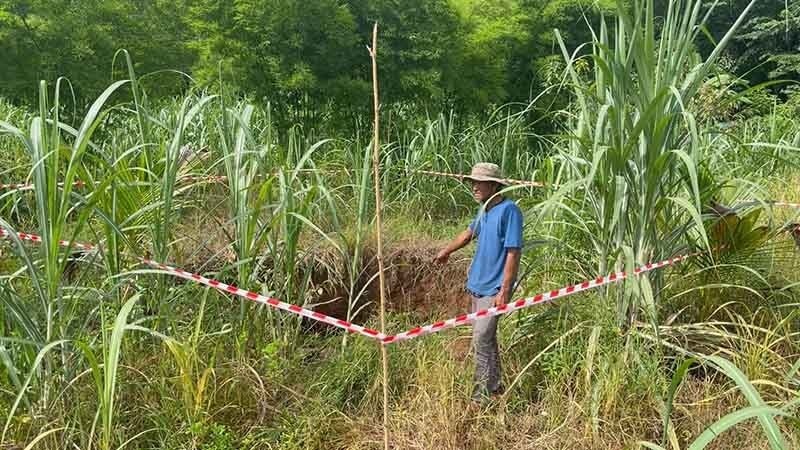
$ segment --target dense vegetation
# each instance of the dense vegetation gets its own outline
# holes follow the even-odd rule
[[[382,26],[382,79],[384,104],[409,103],[435,110],[452,106],[463,112],[484,112],[507,102],[528,102],[553,82],[564,66],[552,29],[560,29],[567,48],[574,50],[591,38],[586,22],[596,24],[600,15],[614,16],[615,0],[320,0],[239,0],[224,2],[213,0],[130,1],[110,0],[62,1],[53,0],[2,0],[0,8],[0,95],[16,102],[32,102],[37,92],[31,80],[68,77],[82,107],[88,105],[111,81],[125,75],[124,64],[112,65],[116,51],[124,47],[132,53],[138,73],[157,73],[142,81],[154,96],[179,94],[194,86],[218,86],[221,74],[226,89],[285,105],[285,109],[305,106],[314,110],[332,104],[340,111],[369,112],[370,74],[365,49],[374,20]],[[774,80],[800,80],[796,50],[800,42],[800,5],[797,1],[759,1],[720,60],[720,68],[742,76],[751,86]],[[747,4],[748,0],[721,0],[706,22],[707,33],[698,37],[697,47],[706,56]],[[655,1],[659,16],[666,12],[669,1]],[[787,86],[782,85],[772,90],[777,94]]]
[[[500,322],[507,393],[485,409],[470,409],[469,329],[461,327],[389,347],[389,434],[392,448],[791,449],[800,446],[799,208],[774,205],[772,200],[800,201],[800,97],[785,80],[797,78],[798,2],[719,2],[716,8],[695,0],[667,3],[649,0],[614,3],[546,0],[312,2],[278,1],[119,2],[0,2],[1,67],[0,183],[28,183],[0,190],[0,229],[34,232],[43,239],[35,244],[12,235],[0,242],[0,449],[281,449],[382,449],[381,355],[376,343],[174,278],[139,261],[144,256],[377,329],[375,201],[372,195],[369,60],[364,49],[373,19],[380,21],[379,59],[382,90],[380,161],[389,298],[388,334],[462,313],[467,307],[461,287],[470,252],[441,267],[430,262],[444,240],[464,228],[476,210],[464,184],[418,170],[464,173],[476,161],[497,161],[509,177],[543,182],[544,188],[516,187],[509,191],[526,216],[520,297],[679,255],[695,255],[680,264],[508,316]],[[81,250],[77,242],[98,243],[96,250]],[[189,76],[151,71],[176,69]]]

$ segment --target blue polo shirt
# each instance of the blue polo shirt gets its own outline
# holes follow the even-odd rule
[[[486,212],[481,208],[469,228],[477,238],[477,248],[469,270],[467,281],[467,289],[482,296],[491,296],[496,294],[501,288],[507,252],[508,248],[522,248],[523,242],[522,236],[523,220],[521,210],[513,201],[504,198],[501,202],[492,207]]]

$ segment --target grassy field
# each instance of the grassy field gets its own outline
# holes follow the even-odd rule
[[[431,263],[443,243],[466,226],[477,209],[466,186],[455,179],[425,175],[419,169],[465,174],[475,161],[497,161],[509,177],[543,182],[544,188],[516,187],[507,192],[525,212],[525,246],[518,298],[671,257],[698,252],[683,263],[552,303],[515,312],[500,321],[506,395],[481,410],[469,406],[471,376],[470,329],[463,326],[389,347],[389,435],[392,449],[621,449],[799,449],[800,347],[798,308],[800,255],[799,208],[771,206],[770,200],[800,202],[800,126],[793,97],[761,114],[747,114],[749,92],[734,94],[712,82],[727,36],[706,60],[687,50],[700,31],[699,3],[689,1],[669,12],[657,37],[648,1],[637,18],[621,11],[615,22],[596,28],[594,43],[579,57],[564,47],[565,73],[552,90],[570,101],[567,109],[547,113],[558,132],[543,135],[533,117],[540,105],[505,105],[481,120],[456,114],[385,116],[380,140],[389,334],[467,311],[463,286],[471,250],[455,255],[445,267]],[[65,104],[65,82],[41,83],[37,109],[27,110],[0,102],[0,183],[30,183],[31,187],[0,190],[0,228],[42,235],[39,245],[8,238],[0,248],[0,449],[374,449],[383,447],[380,347],[375,342],[187,282],[140,264],[147,257],[377,329],[377,268],[369,120],[343,130],[323,121],[310,123],[266,106],[203,91],[160,102],[149,100],[131,67],[127,79],[115,82],[80,116]],[[98,251],[59,246],[60,241],[99,243]],[[734,118],[721,123],[712,112],[728,108]]]

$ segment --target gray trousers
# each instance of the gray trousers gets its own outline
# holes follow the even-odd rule
[[[475,369],[472,399],[479,401],[490,395],[503,393],[501,374],[501,366],[497,335],[497,327],[500,316],[494,316],[473,320],[473,327],[472,344],[475,356]],[[473,312],[494,306],[495,296],[478,297],[470,295]]]

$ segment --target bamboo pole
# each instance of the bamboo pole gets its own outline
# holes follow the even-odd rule
[[[376,215],[377,258],[378,262],[380,299],[380,331],[385,334],[385,283],[382,240],[382,203],[380,173],[379,169],[380,163],[379,128],[379,103],[377,69],[377,21],[373,26],[372,46],[369,50],[372,63],[373,93],[374,126],[373,139],[373,167]],[[381,345],[383,398],[383,415],[384,449],[389,450],[388,415],[388,357],[386,345]]]

